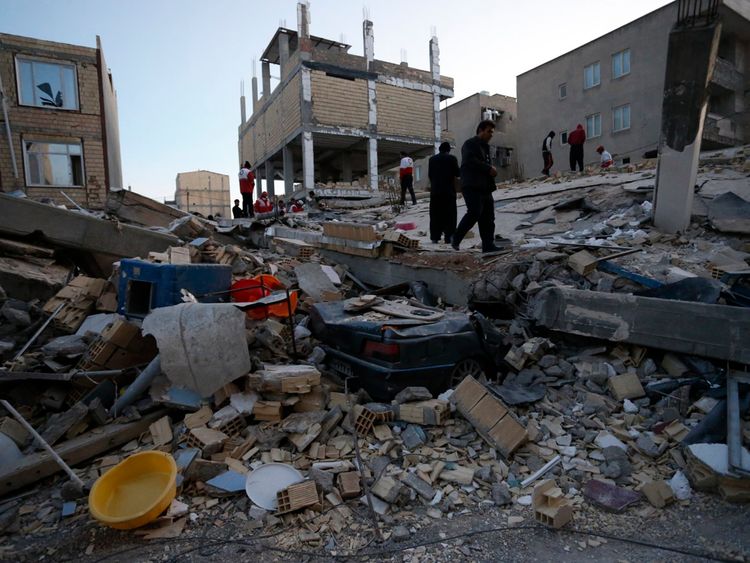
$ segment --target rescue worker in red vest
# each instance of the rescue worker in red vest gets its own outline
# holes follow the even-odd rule
[[[254,209],[256,213],[265,213],[272,212],[274,209],[273,203],[269,200],[268,193],[264,191],[259,199],[257,199],[254,205]]]
[[[253,210],[252,194],[254,189],[255,181],[255,176],[248,161],[245,161],[239,172],[239,178],[240,190],[242,198],[242,211],[245,217],[251,217],[254,215]]]

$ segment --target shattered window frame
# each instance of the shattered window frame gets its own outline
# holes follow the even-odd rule
[[[630,64],[630,49],[628,48],[612,54],[612,80],[617,79],[629,75],[631,67]]]
[[[600,85],[601,83],[601,73],[600,62],[596,61],[584,67],[584,90],[590,89]],[[589,81],[589,74],[591,75]]]
[[[78,82],[77,67],[76,63],[27,56],[18,54],[15,58],[18,105],[23,106],[68,111],[80,111],[80,98],[78,90]],[[48,82],[36,84],[35,76],[41,73],[41,66],[56,67],[58,73],[57,84],[53,85]],[[46,91],[39,87],[47,85]]]
[[[34,138],[24,138],[22,143],[23,147],[24,165],[27,187],[52,187],[85,188],[85,174],[83,150],[83,143],[79,141],[62,141]],[[54,169],[55,166],[65,166],[64,170]],[[67,176],[67,183],[59,180]],[[44,147],[48,150],[40,150]]]
[[[613,132],[617,132],[629,130],[631,126],[631,117],[630,104],[628,103],[613,108],[612,113],[612,128]],[[618,125],[618,120],[619,122],[619,128]]]
[[[564,147],[567,143],[568,137],[568,132],[567,130],[563,130],[561,131],[560,132],[560,145]]]
[[[601,113],[589,114],[591,115],[586,116],[586,135],[589,139],[593,138],[600,137],[602,133],[601,130]],[[590,123],[593,125],[590,127]]]

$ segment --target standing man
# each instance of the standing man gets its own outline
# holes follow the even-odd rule
[[[450,146],[449,142],[443,142],[439,147],[439,153],[431,157],[428,162],[428,175],[430,182],[430,206],[429,210],[430,222],[430,237],[433,243],[438,243],[444,233],[445,243],[450,244],[456,228],[457,215],[455,182],[460,175],[459,165],[456,157],[450,154]]]
[[[240,191],[242,198],[242,211],[245,217],[254,217],[252,195],[254,189],[255,177],[250,165],[246,160],[240,169],[239,174]]]
[[[406,191],[408,189],[411,196],[412,202],[415,206],[417,203],[413,187],[413,168],[414,164],[412,159],[404,152],[401,152],[401,158],[399,172],[401,191],[400,205],[404,206]]]
[[[462,161],[460,171],[462,189],[467,210],[452,238],[451,246],[455,250],[459,250],[460,243],[466,234],[474,225],[478,223],[483,252],[492,252],[500,249],[494,245],[494,201],[491,194],[496,189],[494,179],[497,174],[496,168],[491,164],[490,152],[488,143],[494,133],[495,125],[493,121],[483,120],[479,124],[476,130],[476,136],[467,140],[462,147]]]
[[[234,207],[232,207],[232,214],[234,219],[241,218],[245,216],[242,210],[242,209],[239,205],[239,200],[235,198],[234,203]]]
[[[571,171],[575,172],[577,167],[583,173],[583,158],[584,154],[583,149],[586,138],[585,131],[582,124],[578,124],[575,130],[568,135],[568,143],[570,146],[570,155],[569,160]]]
[[[556,135],[554,131],[550,131],[543,141],[542,152],[544,163],[544,167],[542,171],[543,175],[550,176],[550,170],[554,163],[552,155],[552,141]]]

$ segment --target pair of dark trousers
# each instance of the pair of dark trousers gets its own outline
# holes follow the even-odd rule
[[[583,145],[581,144],[579,145],[571,145],[569,158],[570,166],[571,171],[576,171],[576,165],[580,171],[583,172]]]
[[[456,229],[457,213],[455,192],[447,193],[432,193],[430,199],[429,215],[430,217],[430,239],[438,242],[443,234],[446,243],[450,243]]]
[[[417,203],[413,186],[413,178],[412,174],[406,174],[400,178],[401,188],[401,192],[400,205],[404,205],[405,201],[406,192],[407,188],[411,196],[412,202],[415,206]]]
[[[474,225],[478,223],[480,236],[483,249],[491,248],[494,244],[495,222],[494,205],[494,201],[490,192],[464,187],[463,194],[467,209],[466,213],[460,222],[453,236],[453,244],[458,245],[462,240],[466,234]]]
[[[241,193],[242,197],[242,208],[244,217],[253,217],[254,215],[253,205],[252,198],[252,193],[246,192]]]
[[[547,151],[542,152],[544,163],[543,174],[549,176],[550,169],[552,168],[554,161],[551,152]]]

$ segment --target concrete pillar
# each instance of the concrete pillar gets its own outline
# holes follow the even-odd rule
[[[368,71],[369,69],[369,65],[374,59],[374,39],[373,22],[369,20],[363,20],[363,32],[364,54],[366,60],[368,64]]]
[[[260,198],[263,191],[262,171],[260,162],[254,170],[255,177],[256,189],[256,199]]]
[[[275,194],[275,187],[274,180],[275,170],[272,162],[269,160],[265,162],[266,189],[271,199]]]
[[[312,132],[306,131],[302,133],[302,149],[303,171],[303,185],[306,192],[308,192],[315,189],[315,175],[314,152]]]
[[[241,95],[240,99],[241,119],[241,124],[244,124],[246,121],[246,100],[244,95]]]
[[[368,141],[368,183],[371,190],[378,190],[378,161],[377,146],[378,142],[376,137],[370,137]]]
[[[257,77],[253,76],[251,81],[252,87],[252,110],[254,114],[258,108],[258,84]]]
[[[347,182],[351,182],[353,178],[352,172],[351,157],[351,153],[348,151],[341,154],[341,175],[342,181]]]
[[[270,63],[267,61],[262,61],[262,81],[263,93],[263,97],[266,101],[271,92],[271,87],[270,82],[271,78],[270,71]]]
[[[290,148],[286,144],[282,149],[284,183],[284,193],[287,198],[291,197],[294,190],[294,167],[293,154]]]
[[[288,62],[289,56],[289,36],[285,33],[280,33],[278,39],[279,60],[280,70],[280,76],[283,80],[285,70]]]
[[[377,143],[377,109],[376,86],[374,79],[368,79],[368,132],[369,136],[368,140],[367,157],[368,170],[367,175],[367,183],[370,189],[376,191],[378,190],[378,166]],[[363,31],[364,53],[369,71],[371,65],[374,60],[374,34],[373,23],[366,19],[363,23]]]
[[[440,94],[439,92],[440,78],[439,46],[437,37],[433,36],[429,43],[430,67],[432,78],[433,104],[434,120],[434,145],[435,153],[437,153],[441,142],[441,134],[442,132],[440,114]]]
[[[669,36],[657,173],[654,200],[654,225],[663,232],[674,233],[685,230],[690,223],[702,134],[708,99],[707,86],[713,71],[720,36],[721,24],[717,23],[697,27],[675,26]]]
[[[299,50],[301,60],[310,60],[313,47],[310,39],[309,30],[310,17],[309,16],[309,3],[305,0],[297,4],[298,41],[298,52]]]

